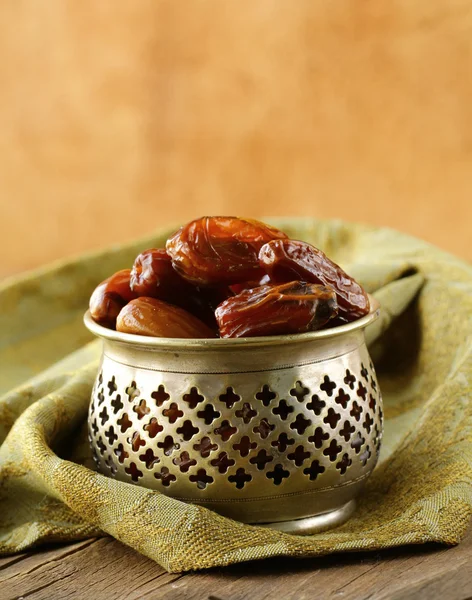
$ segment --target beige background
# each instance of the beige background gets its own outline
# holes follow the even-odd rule
[[[1,216],[0,276],[4,276],[65,256],[139,236],[161,226],[207,213],[333,216],[395,227],[417,235],[468,258],[472,258],[472,2],[456,0],[350,0],[283,0],[131,1],[4,0],[0,5],[0,203]]]

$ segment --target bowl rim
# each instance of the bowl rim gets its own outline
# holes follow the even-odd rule
[[[377,299],[368,293],[370,304],[370,310],[368,314],[361,318],[346,324],[328,329],[305,333],[273,336],[246,337],[236,338],[195,339],[183,338],[160,338],[119,332],[105,327],[95,322],[92,318],[88,309],[85,313],[83,320],[88,330],[97,336],[105,340],[150,349],[154,348],[162,350],[169,349],[175,350],[204,349],[211,349],[216,350],[242,347],[269,346],[293,343],[311,342],[317,340],[340,337],[346,334],[364,329],[379,317],[381,308]]]

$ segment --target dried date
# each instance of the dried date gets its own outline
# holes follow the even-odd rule
[[[234,284],[246,281],[257,281],[265,274],[258,261],[258,254],[261,247],[270,240],[286,238],[285,234],[277,229],[255,220],[232,217],[204,217],[193,221],[178,230],[167,242],[166,251],[171,256],[174,268],[186,279],[199,286]]]
[[[146,336],[176,338],[214,338],[215,334],[208,326],[191,314],[181,308],[157,299],[148,297],[140,297],[133,300],[123,307],[118,316],[116,323],[116,329],[121,332]]]
[[[266,285],[244,291],[222,303],[215,312],[222,338],[248,337],[302,333],[319,329],[331,319],[337,315],[338,310],[335,292],[331,289],[323,286],[298,281],[294,281],[280,285]]]
[[[137,297],[130,287],[130,269],[124,269],[116,273],[99,284],[95,289],[91,296],[89,306],[92,318],[98,323],[105,326],[114,328],[118,314],[125,305],[131,300]]]
[[[152,248],[144,251],[137,256],[135,260],[131,271],[130,284],[132,290],[139,296],[146,296],[166,300],[170,299],[182,294],[188,293],[190,286],[173,268],[171,259],[164,249],[156,249]]]
[[[294,240],[274,240],[264,245],[261,249],[259,255],[260,263],[273,281],[279,283],[290,281],[296,278],[308,282],[327,286],[335,289],[339,310],[339,319],[343,322],[350,322],[368,314],[370,308],[368,294],[359,284],[321,251],[308,243]]]

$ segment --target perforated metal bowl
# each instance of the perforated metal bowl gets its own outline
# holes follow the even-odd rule
[[[103,339],[103,356],[92,394],[89,416],[90,443],[100,472],[108,476],[154,489],[183,501],[200,504],[234,519],[249,523],[267,524],[289,532],[310,533],[343,523],[353,511],[356,497],[376,464],[382,435],[382,402],[374,368],[365,345],[364,330],[379,314],[378,303],[371,297],[371,312],[364,318],[344,326],[306,334],[242,339],[190,340],[152,338],[121,333],[101,327],[86,312],[85,323],[89,330]]]

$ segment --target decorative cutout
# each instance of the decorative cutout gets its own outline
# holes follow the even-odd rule
[[[104,424],[108,421],[109,417],[108,413],[105,406],[104,406],[102,410],[99,415],[99,417],[101,421],[101,425],[104,426]]]
[[[125,392],[128,396],[128,399],[131,404],[137,396],[141,395],[139,389],[137,389],[136,382],[132,381],[131,385],[126,388]]]
[[[117,425],[121,426],[120,427],[121,433],[125,433],[132,425],[132,421],[129,418],[127,413],[123,413],[120,419],[117,420]]]
[[[354,401],[351,408],[350,415],[358,421],[360,420],[363,409],[361,405],[360,405],[355,401]]]
[[[114,392],[116,392],[118,388],[117,387],[115,379],[115,376],[112,376],[111,380],[108,382],[107,386],[109,390],[109,396],[113,395]]]
[[[219,396],[219,400],[225,403],[227,408],[230,409],[241,399],[240,396],[235,393],[232,387],[228,387],[225,393]]]
[[[318,395],[314,394],[311,400],[306,406],[308,409],[313,411],[316,416],[319,416],[326,405],[326,402],[320,399]]]
[[[221,413],[215,410],[212,404],[207,404],[203,410],[196,413],[198,417],[203,419],[206,425],[210,425],[213,421],[220,417]]]
[[[305,397],[305,396],[309,394],[309,389],[304,386],[301,381],[296,381],[295,387],[290,390],[290,395],[294,397],[296,397],[299,402],[303,402]]]
[[[299,445],[295,450],[295,451],[287,455],[288,459],[289,459],[295,462],[296,466],[300,467],[303,463],[305,460],[309,458],[311,453],[305,450],[303,446]]]
[[[184,394],[183,399],[189,406],[190,409],[194,409],[200,403],[204,401],[204,396],[199,393],[197,387],[192,387],[189,393]]]
[[[344,392],[343,388],[340,388],[339,392],[335,400],[336,403],[339,404],[345,409],[347,408],[347,405],[350,399],[350,396],[346,393]]]
[[[365,466],[372,454],[368,445],[366,448],[363,453],[359,456],[359,459],[363,466]]]
[[[96,445],[102,455],[106,452],[107,448],[103,441],[102,437],[100,436],[97,441]]]
[[[255,449],[257,446],[257,442],[252,442],[248,436],[243,436],[239,442],[233,445],[233,449],[239,451],[240,455],[243,457],[247,456],[251,450]]]
[[[341,452],[342,448],[339,444],[338,446],[336,439],[332,439],[329,446],[323,452],[324,455],[329,457],[331,462],[335,461],[339,453]]]
[[[199,443],[194,445],[193,449],[199,452],[203,458],[207,458],[211,452],[218,449],[218,445],[213,443],[209,437],[204,436]]]
[[[164,441],[160,442],[158,442],[157,447],[162,449],[164,453],[166,456],[170,456],[174,451],[180,449],[180,444],[176,443],[172,437],[172,436],[169,435],[165,437]]]
[[[107,431],[104,434],[107,438],[110,446],[112,446],[114,443],[118,438],[118,437],[115,432],[114,427],[111,425]]]
[[[185,420],[182,426],[181,426],[176,430],[179,435],[180,433],[185,441],[190,441],[194,435],[195,435],[199,432],[199,428],[194,426],[190,420]]]
[[[150,413],[150,408],[148,407],[145,399],[142,399],[139,403],[139,404],[133,407],[133,411],[137,414],[138,419],[140,420]]]
[[[143,473],[139,470],[134,462],[131,462],[129,466],[125,468],[125,472],[130,475],[133,481],[136,482],[141,478],[143,477]]]
[[[141,438],[139,432],[134,432],[131,438],[128,438],[128,443],[130,443],[132,448],[134,452],[138,452],[141,446],[145,446],[146,442]]]
[[[273,456],[267,454],[266,450],[262,448],[259,452],[255,457],[251,458],[249,462],[257,466],[258,470],[264,470],[267,463],[272,462],[273,460]]]
[[[252,480],[252,476],[246,473],[245,468],[240,468],[236,470],[236,474],[230,475],[228,479],[231,483],[235,483],[237,489],[242,489],[245,485],[247,483]]]
[[[178,404],[174,402],[169,405],[170,406],[162,411],[163,416],[167,417],[170,423],[172,424],[176,422],[176,420],[183,416],[184,412],[179,409]]]
[[[275,425],[269,423],[267,419],[263,418],[260,422],[258,426],[254,427],[253,430],[254,433],[258,433],[262,439],[266,439],[275,428]]]
[[[355,427],[351,425],[349,421],[346,420],[342,429],[340,429],[339,434],[344,437],[344,441],[348,442],[350,438],[352,433],[354,433],[355,429]]]
[[[235,412],[236,417],[241,418],[245,424],[248,424],[252,419],[254,417],[257,415],[257,411],[253,409],[251,405],[249,403],[245,402],[243,405],[243,407]]]
[[[112,475],[113,476],[115,476],[116,472],[117,472],[118,468],[114,461],[113,460],[111,455],[109,455],[107,459],[105,461],[106,466],[109,468]]]
[[[298,414],[295,421],[290,424],[290,428],[296,430],[299,435],[303,434],[307,428],[312,422],[311,420],[305,418],[303,414]]]
[[[376,404],[376,399],[371,393],[369,396],[369,407],[373,412],[375,414],[377,403]]]
[[[356,381],[356,377],[352,374],[351,373],[349,369],[346,369],[346,374],[344,378],[344,383],[349,386],[351,390],[354,390],[354,385]]]
[[[121,396],[122,395],[118,394],[117,395],[110,403],[113,408],[113,409],[114,414],[117,414],[120,410],[124,408],[124,404],[121,400]]]
[[[369,373],[364,364],[365,363],[361,363],[361,375],[368,383],[369,379]]]
[[[157,407],[161,407],[167,400],[169,400],[170,396],[166,391],[164,385],[161,384],[156,391],[152,392],[151,397],[151,398],[155,400]]]
[[[256,394],[256,399],[260,400],[265,407],[268,407],[273,400],[277,397],[277,394],[272,391],[269,385],[265,384],[262,388],[261,391]]]
[[[326,423],[329,424],[332,429],[335,429],[338,423],[341,418],[341,415],[336,412],[333,408],[329,408],[327,416],[322,420]]]
[[[98,401],[98,405],[100,406],[103,402],[105,400],[105,396],[103,392],[103,388],[102,388],[97,395]]]
[[[324,431],[322,427],[317,427],[315,430],[314,434],[308,437],[308,441],[314,443],[315,447],[319,449],[323,446],[323,442],[329,439],[329,437],[330,437],[328,433]]]
[[[355,450],[356,454],[359,454],[361,448],[365,442],[365,439],[361,436],[362,435],[358,432],[356,436],[353,439],[351,443],[351,448]]]
[[[94,419],[91,424],[92,431],[94,435],[97,435],[98,431],[98,427],[96,419]]]
[[[272,412],[280,417],[280,419],[285,421],[288,417],[294,410],[294,409],[291,405],[287,404],[286,400],[282,399],[278,405],[278,406],[273,408]]]
[[[218,457],[210,461],[210,464],[218,469],[219,473],[223,474],[227,472],[228,468],[229,468],[235,464],[235,460],[229,458],[227,452],[221,452]]]
[[[318,475],[322,474],[325,470],[325,467],[321,465],[320,464],[318,460],[313,460],[310,466],[310,467],[304,469],[303,473],[307,475],[309,475],[310,481],[313,481],[317,479]]]
[[[171,473],[170,473],[168,468],[166,467],[162,467],[160,473],[154,473],[154,477],[159,480],[160,480],[163,486],[168,487],[174,481],[176,481],[176,476]]]
[[[324,378],[324,382],[320,385],[320,389],[323,391],[330,397],[333,395],[334,390],[336,387],[336,383],[330,380],[329,376],[325,374]]]
[[[179,467],[180,471],[184,473],[187,473],[191,467],[197,464],[197,460],[190,458],[189,452],[185,451],[180,454],[180,456],[172,460],[173,464]]]
[[[345,453],[342,457],[341,461],[336,464],[336,469],[338,469],[339,470],[341,475],[345,474],[347,470],[347,469],[352,463],[352,461],[347,453]]]
[[[219,435],[221,437],[223,442],[225,442],[229,440],[231,436],[237,432],[237,428],[232,426],[228,420],[224,420],[219,427],[214,430],[215,434]]]
[[[205,469],[199,469],[196,474],[190,475],[189,480],[192,482],[196,483],[199,489],[205,489],[208,484],[210,484],[215,480],[207,474]]]
[[[358,396],[363,398],[363,400],[366,400],[367,393],[367,389],[360,381],[358,385],[357,394]]]
[[[152,417],[149,422],[149,423],[144,426],[144,431],[145,429],[148,433],[149,437],[152,438],[156,437],[157,434],[163,431],[163,426],[160,425],[155,417]]]
[[[125,459],[129,458],[129,454],[124,448],[122,443],[120,443],[117,448],[114,449],[114,452],[118,459],[121,464],[123,464],[125,460]]]
[[[371,432],[372,426],[374,422],[369,413],[368,412],[363,423],[363,426],[367,431],[369,433]]]
[[[279,435],[278,439],[272,442],[271,445],[279,450],[279,452],[285,452],[288,446],[294,445],[295,441],[292,437],[290,440],[285,432],[284,432]]]
[[[288,478],[290,474],[289,471],[284,469],[282,464],[275,464],[274,470],[267,473],[266,477],[273,480],[274,485],[280,485],[284,479]]]
[[[154,465],[160,462],[160,459],[154,455],[153,450],[149,448],[144,454],[139,455],[139,460],[145,463],[147,469],[151,469],[155,466]]]

